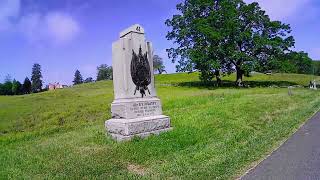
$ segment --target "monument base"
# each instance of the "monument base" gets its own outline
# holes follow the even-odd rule
[[[162,115],[162,110],[160,101],[161,100],[156,97],[149,97],[145,98],[138,98],[124,99],[120,99],[114,100],[112,104],[111,103],[111,108],[112,118],[115,119],[130,119],[146,117]]]
[[[130,140],[135,136],[143,138],[147,137],[151,135],[157,135],[161,133],[161,132],[165,132],[171,130],[170,123],[170,118],[167,116],[163,115],[159,115],[157,116],[145,117],[141,118],[129,119],[111,119],[105,122],[105,126],[107,130],[107,131],[111,136],[114,139],[118,141],[125,141]]]

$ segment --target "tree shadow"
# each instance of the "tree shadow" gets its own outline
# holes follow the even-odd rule
[[[186,87],[195,87],[203,89],[203,88],[208,89],[228,88],[245,88],[264,87],[279,87],[286,88],[289,86],[299,86],[299,84],[293,82],[285,81],[244,81],[243,84],[244,84],[243,87],[237,87],[234,81],[229,81],[225,80],[227,81],[222,81],[222,83],[218,86],[216,82],[204,83],[200,81],[184,82],[176,84],[177,86]]]

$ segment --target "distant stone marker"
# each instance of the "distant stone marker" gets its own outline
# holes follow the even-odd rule
[[[311,81],[310,80],[309,88],[312,89],[317,90],[317,85],[315,80]]]
[[[119,40],[113,43],[112,56],[114,94],[115,98],[111,106],[112,119],[105,122],[105,126],[109,134],[118,141],[129,140],[135,136],[146,137],[152,134],[158,134],[165,131],[171,130],[169,117],[162,114],[161,100],[156,97],[156,93],[154,85],[153,63],[152,59],[153,55],[152,43],[145,41],[144,29],[140,25],[136,24],[121,32]]]

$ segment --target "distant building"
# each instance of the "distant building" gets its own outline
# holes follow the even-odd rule
[[[62,89],[68,87],[66,85],[62,85],[59,83],[50,83],[48,86],[48,90]]]

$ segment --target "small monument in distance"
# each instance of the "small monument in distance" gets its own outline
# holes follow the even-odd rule
[[[154,84],[153,63],[153,53],[152,44],[145,39],[144,29],[139,25],[137,24],[132,26],[120,33],[120,39],[112,44],[112,60],[113,74],[114,94],[115,98],[111,106],[112,119],[106,121],[105,126],[108,133],[117,141],[129,140],[136,136],[141,137],[146,137],[152,134],[158,134],[166,131],[171,130],[169,117],[162,114],[162,109],[160,99],[157,98]]]
[[[311,81],[310,80],[309,87],[310,89],[317,90],[317,85],[315,80]]]

